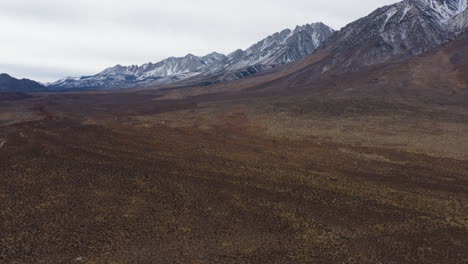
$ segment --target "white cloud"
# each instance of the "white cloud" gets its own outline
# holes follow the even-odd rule
[[[230,1],[208,0],[174,0],[168,1],[152,0],[3,0],[0,3],[0,27],[2,38],[0,45],[0,72],[6,72],[18,77],[32,78],[41,81],[51,81],[66,74],[78,76],[92,74],[114,64],[139,64],[150,61],[155,62],[170,56],[183,56],[188,53],[204,55],[213,51],[228,53],[238,48],[245,48],[272,33],[306,23],[321,21],[337,29],[383,5],[398,2],[394,0],[363,0],[359,1],[339,0],[244,0]]]

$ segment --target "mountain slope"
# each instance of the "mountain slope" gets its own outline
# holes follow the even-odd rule
[[[34,81],[27,79],[22,79],[20,80],[12,77],[7,74],[0,74],[0,92],[36,92],[47,91],[46,87]]]
[[[246,50],[237,50],[227,56],[219,53],[214,53],[201,57],[190,54],[179,58],[172,57],[156,63],[149,63],[139,66],[124,66],[118,65],[107,69],[97,75],[74,78],[66,78],[49,84],[49,88],[56,90],[71,89],[103,89],[126,88],[155,86],[175,82],[199,75],[208,76],[216,73],[230,76],[226,80],[242,78],[277,65],[299,60],[314,52],[322,42],[332,35],[333,30],[322,23],[315,23],[297,27],[293,30],[287,29],[274,34],[255,44]]]
[[[467,0],[406,0],[398,3],[380,8],[369,15],[350,24],[345,27],[326,41],[321,50],[330,54],[332,60],[324,65],[323,72],[334,70],[341,72],[358,69],[365,66],[369,66],[384,62],[392,58],[398,57],[402,58],[417,55],[434,48],[448,41],[451,32],[450,23],[452,19],[466,10],[467,6]]]

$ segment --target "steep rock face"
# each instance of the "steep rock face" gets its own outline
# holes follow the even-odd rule
[[[329,27],[322,23],[315,23],[302,26],[298,26],[293,30],[287,29],[274,34],[259,42],[253,45],[241,54],[239,50],[231,57],[226,69],[235,70],[254,65],[276,65],[283,64],[299,60],[310,54],[314,51],[335,32]]]
[[[468,4],[466,0],[412,0],[411,2],[419,8],[424,11],[431,15],[438,22],[443,24],[449,21],[453,17],[467,9]]]
[[[455,16],[451,19],[448,21],[447,25],[451,33],[457,35],[464,33],[468,28],[468,9],[466,9],[466,10]]]
[[[68,89],[109,89],[122,88],[145,87],[171,83],[199,75],[204,76],[215,74],[226,76],[226,81],[245,77],[270,68],[276,65],[297,61],[314,52],[320,44],[333,34],[333,30],[322,23],[315,23],[297,27],[293,30],[287,29],[274,34],[255,44],[246,50],[237,50],[227,56],[215,52],[202,57],[190,54],[179,58],[172,57],[156,63],[147,63],[140,66],[124,66],[118,65],[107,69],[93,76],[88,76],[73,78],[66,78],[49,84],[49,88],[56,90]]]
[[[34,81],[27,79],[22,79],[20,80],[12,77],[7,74],[0,74],[0,92],[38,92],[47,91],[46,87]]]

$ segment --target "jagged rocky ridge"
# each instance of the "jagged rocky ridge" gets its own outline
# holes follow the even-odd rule
[[[222,73],[228,76],[226,80],[242,78],[270,68],[276,65],[283,64],[299,60],[311,54],[327,39],[333,34],[334,30],[322,23],[314,23],[302,26],[298,26],[293,30],[287,29],[269,36],[245,50],[237,50],[228,55],[214,53],[201,57],[190,54],[179,58],[172,57],[156,63],[149,63],[139,66],[124,66],[118,65],[107,69],[93,76],[88,76],[73,78],[66,78],[47,85],[51,89],[57,90],[88,89],[108,89],[121,88],[144,87],[166,84],[186,79],[197,75],[204,76]]]
[[[252,46],[245,51],[239,50],[229,55],[230,60],[225,68],[231,70],[241,69],[247,66],[258,65],[274,65],[283,64],[299,60],[310,54],[314,51],[327,39],[331,36],[334,31],[329,27],[321,23],[316,23],[297,27],[293,30],[287,29],[268,37]]]

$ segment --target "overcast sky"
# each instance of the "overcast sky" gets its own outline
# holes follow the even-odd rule
[[[308,23],[321,21],[335,29],[339,29],[349,23],[369,13],[378,7],[396,2],[396,0],[240,0],[233,1],[207,0],[14,0],[0,0],[0,72],[6,72],[17,78],[28,78],[44,82],[52,81],[69,76],[91,75],[116,64],[128,65],[159,61],[170,56],[184,56],[189,53],[201,56],[215,51],[227,54],[239,48],[244,49],[274,32]]]

